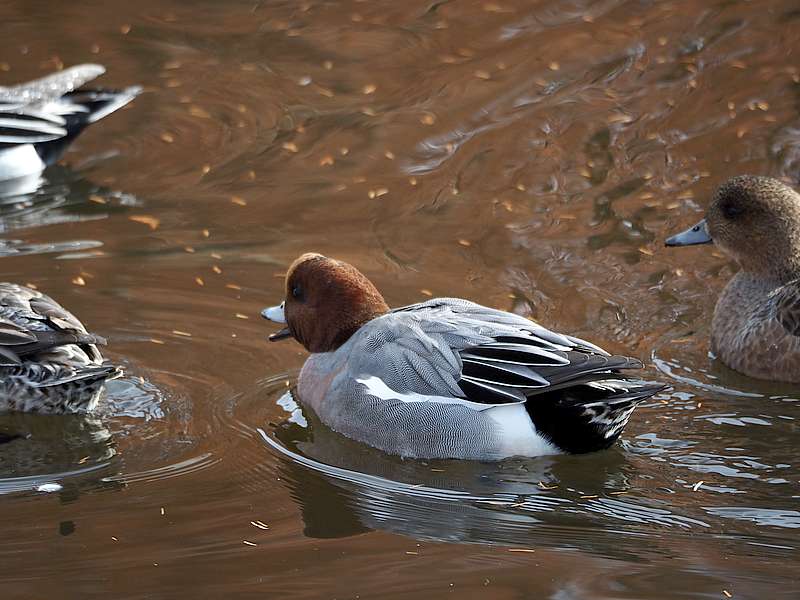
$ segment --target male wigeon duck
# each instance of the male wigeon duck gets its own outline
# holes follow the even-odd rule
[[[455,298],[440,298],[391,310],[373,284],[352,265],[317,254],[303,254],[291,266],[287,274],[285,302],[261,312],[265,318],[288,326],[269,337],[273,340],[293,337],[311,353],[300,373],[297,389],[300,401],[312,408],[324,423],[340,433],[389,453],[405,457],[498,460],[508,457],[587,452],[609,448],[619,436],[636,405],[665,387],[631,380],[620,372],[644,366],[637,359],[613,355],[586,341],[549,330],[521,316]]]
[[[90,411],[96,406],[105,381],[121,375],[119,367],[105,364],[97,346],[106,343],[102,337],[89,333],[80,321],[49,296],[27,287],[11,283],[0,283],[0,411],[16,411],[58,414]]]
[[[72,141],[88,126],[127,104],[142,91],[136,86],[121,90],[101,89],[79,89],[83,85],[104,73],[104,67],[93,63],[75,66],[33,81],[8,87],[0,87],[0,181],[35,175],[58,160]]]
[[[800,382],[800,195],[790,187],[773,178],[744,175],[731,179],[717,190],[704,219],[686,231],[666,240],[666,246],[680,246],[713,243],[737,262],[741,269],[726,286],[717,302],[712,322],[711,339],[712,351],[728,366],[751,377],[788,382]]]

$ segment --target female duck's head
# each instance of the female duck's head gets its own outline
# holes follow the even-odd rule
[[[681,246],[708,243],[712,242],[739,263],[743,270],[773,277],[785,281],[800,277],[800,195],[789,186],[773,178],[749,176],[734,177],[718,188],[708,209],[705,218],[691,228],[666,240],[666,246]]]

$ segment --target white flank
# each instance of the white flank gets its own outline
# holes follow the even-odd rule
[[[24,144],[0,150],[0,180],[12,179],[37,173],[43,170],[45,166],[32,144]]]
[[[496,458],[504,458],[514,456],[535,456],[561,454],[560,450],[536,432],[535,428],[522,402],[514,404],[494,405],[472,402],[458,397],[430,396],[410,392],[402,394],[391,389],[378,377],[373,376],[368,378],[355,380],[367,388],[369,394],[383,400],[399,400],[403,402],[416,403],[429,402],[433,403],[462,405],[487,416],[500,428],[502,443]]]
[[[501,457],[522,456],[532,457],[545,455],[562,454],[560,450],[537,432],[529,415],[523,404],[494,406],[484,413],[494,420],[502,430],[503,445]]]

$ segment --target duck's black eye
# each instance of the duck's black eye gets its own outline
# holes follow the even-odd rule
[[[720,209],[722,213],[725,218],[731,220],[735,219],[742,214],[744,210],[740,203],[733,200],[729,200],[722,203]]]
[[[291,291],[292,297],[297,300],[302,300],[302,290],[300,286],[301,285],[294,285]]]

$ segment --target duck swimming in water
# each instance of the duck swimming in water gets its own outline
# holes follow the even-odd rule
[[[102,337],[89,333],[78,319],[47,295],[27,287],[12,283],[0,283],[0,411],[18,411],[54,414],[90,411],[96,406],[105,381],[119,376],[122,369],[104,363],[97,346],[106,344]]]
[[[744,175],[733,178],[718,188],[703,220],[689,229],[666,240],[666,246],[682,246],[713,243],[738,263],[741,269],[726,286],[716,303],[711,330],[711,350],[728,366],[751,377],[776,381],[800,382],[800,194],[787,185],[773,178]]]
[[[129,103],[142,91],[137,85],[120,90],[80,88],[86,83],[98,77],[105,72],[104,66],[84,63],[30,82],[7,87],[0,86],[0,181],[35,175],[58,160],[69,146],[86,127]]]
[[[549,330],[521,316],[454,298],[440,298],[391,310],[373,284],[352,265],[317,254],[304,254],[292,264],[287,274],[284,303],[262,311],[265,318],[288,326],[269,338],[273,340],[293,337],[310,352],[298,380],[298,398],[335,431],[384,451],[405,457],[498,460],[508,457],[587,452],[608,448],[616,441],[636,406],[666,386],[629,379],[624,372],[644,366],[638,359],[610,354],[590,342]]]

